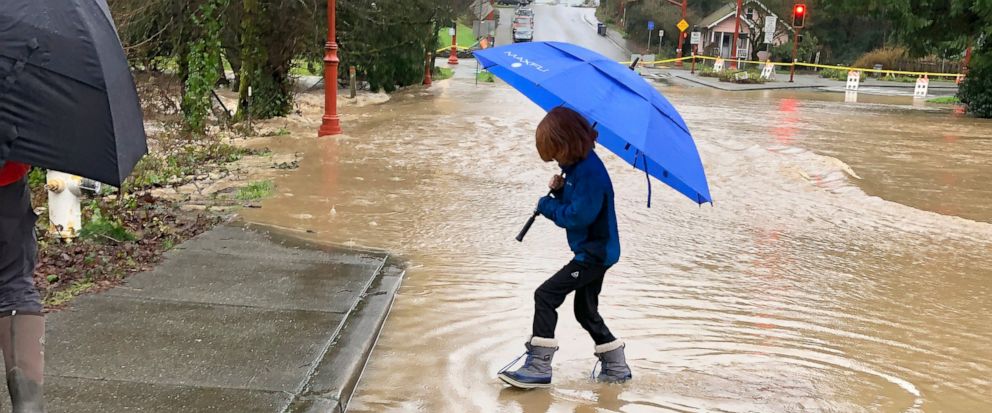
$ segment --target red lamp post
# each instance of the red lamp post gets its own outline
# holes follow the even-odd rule
[[[738,64],[736,62],[738,58],[737,44],[739,36],[741,20],[740,20],[742,4],[742,0],[737,0],[737,4],[735,26],[735,31],[732,38],[731,53],[732,53],[731,60],[731,66],[736,69]]]
[[[681,59],[683,56],[683,46],[686,36],[686,31],[680,31],[677,41],[677,54],[676,58],[681,60],[676,60],[675,65],[678,67],[682,67],[683,63]],[[681,2],[674,0],[666,0],[671,4],[681,7],[682,16],[682,20],[686,20],[687,10],[687,0],[682,0]]]
[[[430,87],[432,84],[432,78],[431,55],[427,53],[425,67],[425,72],[423,82],[424,87]]]
[[[457,28],[457,24],[454,24],[452,28],[450,29],[452,42],[450,54],[448,61],[448,65],[455,65],[459,64],[457,54],[457,43],[456,38]]]
[[[338,68],[340,61],[337,54],[338,48],[335,34],[336,30],[335,21],[335,4],[336,0],[328,0],[328,35],[325,47],[325,54],[324,58],[325,68],[324,76],[325,90],[325,109],[321,125],[318,132],[318,136],[325,136],[341,134],[340,118],[337,113],[337,90]]]

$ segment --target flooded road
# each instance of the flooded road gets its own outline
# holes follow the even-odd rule
[[[475,86],[464,78],[435,83],[434,89],[401,91],[390,103],[352,110],[346,137],[313,141],[305,128],[299,140],[280,143],[304,155],[303,167],[276,181],[278,195],[244,214],[249,220],[296,229],[317,240],[389,249],[411,262],[408,274],[350,411],[492,411],[951,412],[992,411],[992,283],[992,213],[988,206],[992,123],[941,112],[875,103],[845,104],[842,96],[811,92],[733,93],[674,87],[661,89],[682,113],[696,137],[716,205],[699,207],[657,183],[651,210],[647,209],[644,176],[601,151],[614,180],[623,256],[605,280],[601,311],[614,332],[626,340],[635,379],[624,387],[590,383],[593,342],[571,317],[570,302],[562,306],[554,389],[519,393],[494,379],[497,369],[520,353],[529,331],[533,289],[570,258],[562,231],[540,219],[522,245],[513,240],[554,169],[538,160],[531,136],[543,112],[505,84]]]
[[[620,262],[606,275],[600,310],[613,331],[625,340],[635,380],[623,386],[595,384],[587,378],[595,361],[592,341],[572,318],[570,301],[561,308],[553,389],[524,392],[508,389],[494,377],[498,369],[521,353],[530,328],[533,290],[570,258],[564,232],[539,219],[523,244],[513,240],[556,168],[538,160],[532,134],[544,112],[504,84],[473,85],[475,64],[468,60],[457,68],[455,79],[397,93],[389,103],[344,109],[347,136],[314,140],[318,112],[305,108],[305,123],[287,126],[300,138],[279,138],[272,146],[302,154],[302,167],[276,180],[277,195],[243,214],[249,220],[293,229],[314,240],[388,249],[409,262],[409,271],[349,411],[361,412],[981,412],[992,411],[992,190],[992,122],[965,118],[950,111],[913,107],[909,98],[861,96],[860,103],[845,103],[843,94],[798,91],[726,92],[697,88],[658,86],[682,114],[696,138],[716,204],[699,207],[657,182],[651,209],[646,208],[645,176],[606,152],[600,152],[613,177],[623,253]]]

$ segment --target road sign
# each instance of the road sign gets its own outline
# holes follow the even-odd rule
[[[665,33],[664,30],[659,30],[659,37],[662,38],[663,38]]]
[[[772,43],[774,40],[777,23],[777,16],[766,16],[765,21],[764,33],[765,35],[764,43]]]
[[[690,44],[694,45],[698,45],[701,44],[701,32],[692,32],[691,37]]]
[[[679,21],[677,25],[678,29],[682,32],[686,31],[689,26],[688,22],[684,19],[683,19]]]
[[[449,28],[448,33],[449,36],[454,36],[456,34],[456,30],[453,28]]]
[[[648,21],[648,29],[649,31],[654,30],[655,25],[654,22],[655,21]]]

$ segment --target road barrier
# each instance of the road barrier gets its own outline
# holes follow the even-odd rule
[[[945,77],[954,78],[959,82],[965,75],[957,73],[943,73],[923,72],[903,71],[895,70],[859,68],[847,66],[839,66],[797,62],[794,66],[827,69],[833,69],[849,71],[857,71],[865,73],[880,73],[886,75],[901,75],[923,77]],[[687,57],[666,59],[653,61],[641,61],[639,65],[653,65],[677,62],[682,62],[695,59],[702,60],[710,60],[716,62],[725,59],[716,57],[696,55]],[[770,64],[775,66],[788,67],[792,66],[792,63],[772,62],[765,62],[749,60],[736,60],[726,59],[728,62],[733,62],[760,65],[765,65]],[[632,62],[628,61],[619,63],[628,65]]]

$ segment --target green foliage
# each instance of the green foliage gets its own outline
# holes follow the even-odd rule
[[[125,183],[125,192],[164,186],[169,184],[180,183],[187,177],[194,176],[205,172],[204,166],[216,163],[228,163],[237,161],[248,155],[259,155],[263,152],[237,147],[223,143],[200,140],[193,144],[185,144],[173,149],[152,154],[148,154],[139,161],[132,174]]]
[[[31,169],[28,175],[28,180],[29,188],[36,191],[39,190],[46,185],[47,181],[47,170],[35,167]]]
[[[955,96],[946,96],[942,97],[939,97],[926,100],[928,103],[943,104],[957,104],[961,103],[960,99]]]
[[[719,78],[720,74],[709,67],[705,67],[698,70],[697,74],[702,77],[706,77]]]
[[[459,23],[457,24],[456,39],[457,45],[461,47],[468,48],[476,44],[476,41],[472,27]],[[451,45],[451,37],[449,34],[450,24],[449,26],[440,28],[438,33],[437,49],[448,47],[449,49]]]
[[[239,189],[236,195],[236,198],[243,201],[253,201],[262,199],[271,195],[274,190],[274,184],[270,181],[259,181],[257,182],[253,182],[246,186]]]
[[[128,231],[120,221],[109,218],[103,216],[101,210],[95,202],[86,208],[91,214],[89,220],[85,222],[79,234],[81,238],[99,241],[112,241],[117,243],[131,241],[136,239],[135,235]]]
[[[82,294],[92,289],[95,285],[91,280],[81,280],[72,283],[68,288],[54,292],[46,297],[43,304],[47,307],[57,307],[67,303],[73,298]]]
[[[220,16],[227,5],[227,0],[208,0],[202,4],[191,17],[193,24],[200,33],[190,44],[187,58],[188,76],[185,80],[185,89],[182,101],[182,108],[187,129],[196,134],[201,134],[205,131],[206,121],[211,109],[211,93],[220,78],[220,73],[217,69],[217,65],[221,60],[221,48],[220,33],[221,29]]]
[[[169,0],[107,0],[118,25],[120,37],[134,67],[140,70],[167,70],[178,75],[185,86],[192,86],[189,102],[184,102],[184,113],[191,114],[189,122],[198,127],[203,105],[197,98],[210,82],[203,76],[209,71],[232,70],[236,76],[232,88],[239,92],[238,121],[251,116],[257,119],[283,115],[292,110],[293,95],[290,74],[320,73],[327,33],[326,3],[318,0]],[[337,0],[336,28],[341,78],[347,76],[349,66],[355,66],[360,80],[368,82],[373,90],[391,91],[399,87],[417,84],[423,79],[425,57],[434,52],[440,42],[438,33],[467,10],[470,0]],[[215,15],[219,24],[219,37],[212,37],[213,20],[203,20],[204,11],[211,11],[211,5],[228,5]],[[216,45],[219,38],[222,58],[205,57]],[[472,34],[462,34],[461,41],[470,45],[475,42]],[[211,36],[204,36],[205,29],[194,20],[207,24]],[[248,87],[252,90],[250,105],[248,97]]]
[[[821,48],[817,36],[811,33],[807,32],[802,35],[796,56],[799,62],[813,62],[816,54]],[[786,42],[780,45],[771,48],[771,60],[776,62],[791,63],[793,54],[793,44],[794,36]]]
[[[483,71],[483,72],[478,73],[477,78],[478,81],[483,82],[494,83],[495,81],[495,77],[492,73],[487,71]]]
[[[369,83],[371,90],[391,92],[400,87],[418,84],[423,80],[426,56],[434,52],[447,36],[446,30],[457,16],[452,10],[468,10],[463,8],[452,9],[452,2],[444,0],[397,0],[393,1],[369,0],[349,0],[338,3],[338,41],[341,47],[340,51],[341,67],[355,66],[359,77]],[[462,35],[470,40],[474,44],[474,36]]]
[[[820,77],[830,79],[842,81],[846,81],[848,77],[848,70],[844,69],[829,69],[821,69],[818,73]]]
[[[443,80],[451,78],[454,74],[454,70],[449,68],[439,67],[435,67],[432,73],[432,80],[436,81]]]
[[[985,0],[958,0],[948,1],[896,0],[824,0],[825,6],[843,13],[857,13],[882,19],[909,53],[916,56],[932,54],[942,57],[961,58],[969,44],[977,45],[969,76],[959,90],[958,97],[967,104],[969,112],[979,117],[992,117],[992,49],[989,45],[988,33],[992,32],[992,2]]]
[[[960,86],[958,96],[961,102],[966,104],[969,112],[979,117],[992,118],[992,46],[991,41],[987,39],[985,45],[977,51],[967,76]]]
[[[726,82],[742,84],[763,84],[767,82],[765,79],[761,78],[759,71],[749,70],[726,70],[719,72],[715,72],[710,66],[697,71],[698,75],[704,77],[718,78],[722,82]]]

